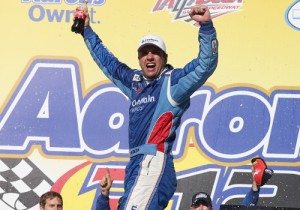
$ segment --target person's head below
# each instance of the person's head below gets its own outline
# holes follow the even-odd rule
[[[190,209],[191,210],[213,210],[212,202],[210,197],[209,194],[208,194],[204,192],[199,192],[195,194],[194,194],[192,198],[192,203]]]
[[[40,210],[62,210],[63,208],[63,199],[61,195],[57,192],[53,191],[48,191],[50,192],[47,192],[42,195],[41,195],[39,203],[40,205]]]
[[[150,34],[151,35],[144,36],[141,40],[139,44],[138,53],[139,64],[143,72],[145,77],[150,80],[157,78],[161,73],[164,69],[167,63],[167,60],[168,56],[166,51],[166,47],[164,41],[158,36]]]

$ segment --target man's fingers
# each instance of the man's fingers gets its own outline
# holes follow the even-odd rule
[[[106,184],[104,182],[100,182],[100,186],[103,187],[105,187]]]
[[[110,171],[109,168],[106,168],[106,178],[108,182],[112,182],[111,179],[110,175]]]
[[[110,175],[110,171],[108,167],[106,167],[106,174]]]
[[[191,15],[195,13],[195,9],[196,8],[192,7],[189,12],[190,16]]]
[[[196,6],[195,10],[197,14],[202,14],[206,12],[207,10],[207,6],[199,5],[201,6]]]
[[[107,184],[107,179],[104,175],[103,177],[100,181],[100,183],[101,187],[105,187]]]

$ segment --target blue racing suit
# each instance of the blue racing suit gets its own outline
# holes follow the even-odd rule
[[[109,201],[109,196],[106,196],[101,193],[100,194],[97,199],[96,208],[95,210],[110,210]]]
[[[257,191],[253,191],[252,187],[251,189],[246,195],[241,205],[246,206],[256,206],[258,202],[259,198],[259,190]]]
[[[142,70],[132,69],[117,59],[104,45],[98,35],[94,33],[91,27],[87,27],[83,33],[85,42],[95,62],[107,77],[131,100],[131,104],[129,108],[129,145],[130,159],[126,167],[124,185],[124,195],[122,200],[120,209],[150,209],[157,210],[164,209],[173,195],[176,189],[177,183],[172,154],[172,146],[175,139],[175,132],[180,123],[181,117],[190,104],[190,97],[197,89],[201,87],[217,67],[218,57],[218,44],[215,29],[212,22],[201,23],[198,39],[201,44],[198,57],[189,62],[182,68],[174,68],[168,64],[162,72],[159,77],[150,81],[145,79]]]

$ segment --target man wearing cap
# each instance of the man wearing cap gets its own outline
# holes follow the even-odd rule
[[[204,192],[199,192],[195,194],[194,194],[192,198],[192,204],[190,208],[190,210],[213,210],[212,202],[210,197],[209,194],[208,194]]]
[[[191,19],[199,23],[200,27],[198,38],[199,44],[199,53],[197,57],[188,63],[182,68],[175,68],[166,62],[168,58],[166,47],[162,39],[155,35],[148,35],[142,38],[139,44],[138,51],[138,59],[141,70],[136,69],[132,69],[117,59],[104,45],[102,41],[89,25],[89,14],[86,12],[85,28],[82,35],[87,46],[95,62],[108,78],[131,100],[131,104],[129,108],[129,145],[130,159],[126,167],[126,171],[124,183],[124,195],[121,204],[120,209],[132,210],[133,209],[151,209],[160,210],[165,208],[172,197],[176,189],[177,183],[172,154],[172,146],[175,140],[175,132],[180,123],[180,120],[183,114],[190,105],[190,96],[203,85],[216,69],[218,60],[218,45],[215,28],[214,28],[210,13],[207,7],[202,5],[197,5],[192,7],[189,13]]]

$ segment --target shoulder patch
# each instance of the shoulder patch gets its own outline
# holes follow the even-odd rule
[[[133,81],[141,81],[140,75],[136,74],[133,76]]]

